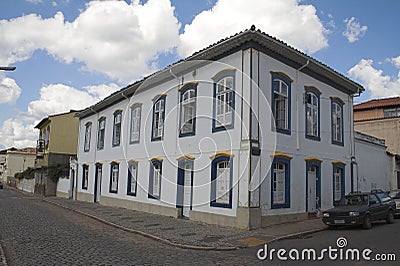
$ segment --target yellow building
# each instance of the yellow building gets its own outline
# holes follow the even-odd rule
[[[57,188],[57,184],[51,177],[56,171],[50,171],[53,170],[63,170],[62,178],[68,176],[69,163],[69,159],[76,156],[78,136],[78,124],[79,120],[75,117],[76,111],[69,111],[71,112],[61,114],[51,115],[41,120],[35,127],[35,128],[39,129],[39,138],[37,142],[37,151],[35,167],[35,193],[47,195],[47,196],[56,195]]]

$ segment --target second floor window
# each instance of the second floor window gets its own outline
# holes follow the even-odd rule
[[[195,127],[196,105],[196,88],[195,86],[191,86],[181,91],[181,110],[180,116],[181,114],[180,121],[180,136],[190,135],[194,135],[195,131]]]
[[[139,105],[133,105],[131,109],[131,116],[130,135],[130,143],[139,143],[140,139],[140,132],[141,112],[141,106]]]
[[[166,96],[162,96],[158,98],[154,104],[153,109],[153,121],[152,136],[152,140],[161,140],[163,136],[164,127],[165,111],[165,102]]]
[[[105,118],[101,118],[98,122],[98,138],[97,149],[100,150],[104,149],[105,132],[106,120]]]
[[[333,100],[332,102],[331,109],[332,129],[332,143],[340,145],[343,145],[343,104],[341,103],[337,100]]]
[[[319,106],[319,91],[317,91],[311,88],[306,88],[306,137],[313,139],[319,139]]]
[[[114,146],[118,146],[120,145],[121,135],[121,131],[122,115],[122,111],[117,111],[114,113],[114,117],[113,134],[113,138],[112,145]]]
[[[214,103],[214,110],[215,114],[213,122],[213,131],[218,131],[219,129],[223,130],[224,129],[233,127],[234,115],[234,77],[233,73],[229,73],[229,75],[225,74],[224,76],[217,80],[214,86],[214,92],[215,96]]]
[[[87,152],[90,150],[91,131],[92,124],[93,123],[89,122],[87,124],[86,122],[85,129],[85,134],[84,147],[84,151]]]
[[[290,133],[290,90],[289,83],[282,77],[278,75],[274,75],[273,80],[273,111],[275,123],[275,127],[277,131],[280,131],[286,133]]]

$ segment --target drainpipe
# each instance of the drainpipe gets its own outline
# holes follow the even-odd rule
[[[299,72],[308,66],[310,62],[309,58],[306,63],[307,64],[305,64],[296,70],[296,107],[297,113],[296,130],[296,149],[299,150],[300,146],[299,126],[300,116],[300,112],[298,112],[299,108],[298,93],[299,89],[300,91],[298,79],[299,77]]]

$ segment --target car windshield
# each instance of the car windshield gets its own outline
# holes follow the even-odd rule
[[[346,196],[341,199],[338,204],[338,206],[349,206],[360,205],[364,205],[368,203],[368,199],[367,195],[352,195],[350,196]]]

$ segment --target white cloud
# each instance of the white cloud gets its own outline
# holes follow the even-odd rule
[[[400,68],[400,56],[396,57],[387,59],[387,61],[388,61],[393,64],[398,68]]]
[[[24,0],[27,2],[35,4],[41,3],[44,1],[42,0]]]
[[[359,38],[363,37],[368,28],[367,26],[361,26],[360,24],[355,17],[351,17],[344,20],[344,21],[346,24],[346,30],[341,34],[347,38],[350,43],[352,43],[359,40]]]
[[[35,50],[42,49],[65,63],[70,63],[74,61],[84,62],[86,70],[101,72],[124,83],[129,82],[153,71],[152,64],[160,53],[168,52],[177,45],[180,25],[174,14],[174,10],[169,0],[150,0],[144,4],[134,0],[130,5],[123,1],[91,1],[75,20],[71,22],[65,21],[63,13],[59,12],[51,18],[44,19],[35,14],[26,15],[15,19],[0,21],[0,61],[7,65],[29,59]]]
[[[21,148],[30,146],[32,147],[36,146],[35,144],[38,137],[37,130],[34,129],[35,124],[31,122],[31,123],[26,124],[18,119],[10,119],[5,121],[0,129],[0,134],[1,144],[5,147],[16,147]]]
[[[315,7],[311,5],[301,5],[298,0],[289,0],[285,1],[279,0],[254,0],[250,1],[236,0],[219,0],[211,10],[203,11],[195,17],[191,24],[185,25],[184,32],[180,37],[180,43],[178,50],[180,55],[186,56],[224,38],[250,27],[253,23],[258,28],[267,33],[278,38],[299,49],[312,53],[328,46],[328,42],[325,36],[326,31],[316,13]]]
[[[80,110],[89,106],[105,98],[105,97],[119,89],[116,84],[90,86],[83,88],[86,90],[81,90],[62,84],[51,84],[41,88],[40,93],[40,98],[29,103],[26,112],[22,112],[17,115],[17,117],[6,120],[0,128],[0,145],[7,147],[15,146],[20,148],[28,146],[34,146],[38,137],[37,132],[33,127],[42,119],[50,115],[67,112],[71,110]]]
[[[0,75],[0,96],[1,94],[0,100],[0,104],[15,104],[16,100],[20,97],[21,93],[21,89],[18,85],[14,79],[9,78],[5,77],[1,72]]]
[[[373,65],[373,60],[362,59],[359,63],[351,68],[348,73],[351,77],[360,81],[364,86],[371,94],[371,97],[376,98],[397,96],[400,95],[400,71],[397,76],[398,77],[392,78],[388,75],[384,74],[383,70],[376,69]]]

